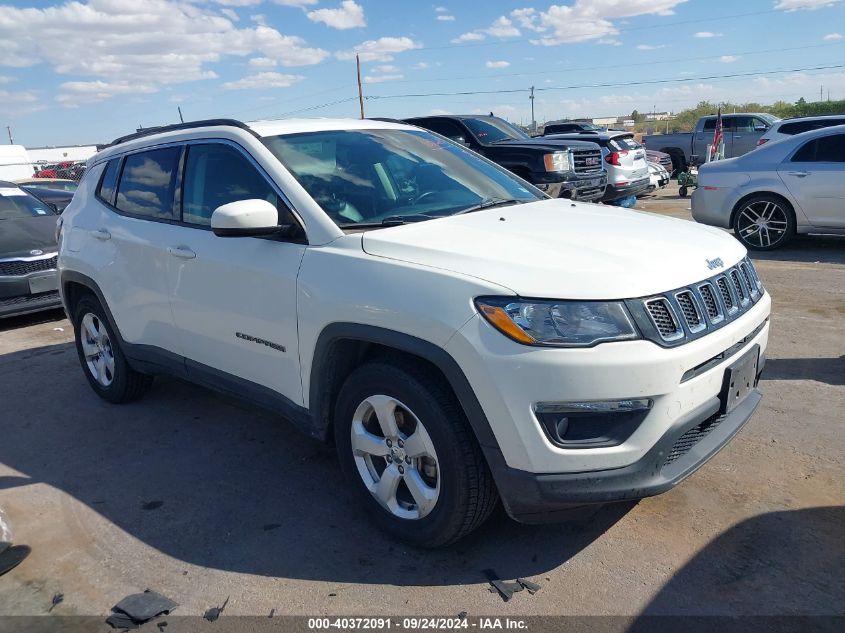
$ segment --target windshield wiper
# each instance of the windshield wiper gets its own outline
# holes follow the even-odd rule
[[[526,200],[515,199],[511,198],[487,198],[479,203],[461,210],[452,215],[458,215],[495,207],[500,206],[504,206],[516,204],[521,204],[527,202]]]
[[[418,222],[433,219],[438,216],[427,215],[429,214],[416,213],[415,214],[388,216],[377,222],[344,223],[339,228],[346,229],[380,227],[399,226],[407,223]]]

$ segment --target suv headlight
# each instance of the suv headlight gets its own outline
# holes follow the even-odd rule
[[[544,156],[544,165],[547,172],[570,171],[571,167],[570,153],[567,151],[565,152],[557,152],[546,154]]]
[[[510,338],[520,343],[528,345],[566,347],[588,347],[602,342],[640,339],[640,335],[623,303],[616,301],[579,301],[523,300],[501,297],[482,297],[475,300],[476,307],[491,325]]]

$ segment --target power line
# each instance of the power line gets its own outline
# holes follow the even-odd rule
[[[733,78],[778,74],[818,70],[825,70],[845,68],[845,63],[831,65],[762,71],[756,71],[718,75],[708,75],[704,76],[622,82],[609,82],[589,84],[575,84],[564,86],[536,87],[536,91],[570,90],[591,88],[622,87],[644,85],[650,85]],[[370,95],[365,98],[370,99],[423,98],[424,97],[520,93],[528,93],[530,88],[519,88],[517,89],[508,89],[477,91],[436,92],[428,93],[411,93],[387,95]]]

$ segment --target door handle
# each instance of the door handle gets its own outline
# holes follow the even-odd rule
[[[184,259],[192,259],[196,257],[196,253],[189,248],[185,246],[178,246],[176,247],[168,247],[167,249],[168,253],[176,257]]]
[[[790,175],[795,176],[801,178],[803,178],[811,174],[809,173],[811,172],[803,171],[792,171],[787,173]]]
[[[111,234],[106,230],[100,229],[95,230],[91,231],[91,235],[96,239],[103,241],[111,239]]]
[[[742,135],[736,134],[734,134],[733,137],[734,139],[738,138],[742,138]]]

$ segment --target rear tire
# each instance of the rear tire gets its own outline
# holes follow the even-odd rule
[[[495,508],[498,498],[489,469],[461,408],[451,391],[436,375],[403,362],[379,361],[361,366],[352,373],[342,387],[336,403],[334,425],[335,441],[341,465],[357,496],[377,525],[395,538],[418,547],[432,548],[447,545],[467,535],[481,525]]]
[[[740,242],[750,250],[762,251],[773,250],[785,246],[792,238],[796,231],[796,221],[794,212],[790,205],[780,198],[772,195],[760,194],[747,199],[735,208],[732,225],[735,235]]]
[[[688,194],[688,190],[687,186],[681,186],[678,191],[679,196],[683,198],[686,198]]]
[[[85,376],[95,393],[105,400],[116,404],[134,401],[146,393],[152,385],[153,377],[136,371],[130,367],[120,346],[119,340],[109,323],[104,310],[95,297],[86,294],[74,305],[73,320],[77,353]]]

